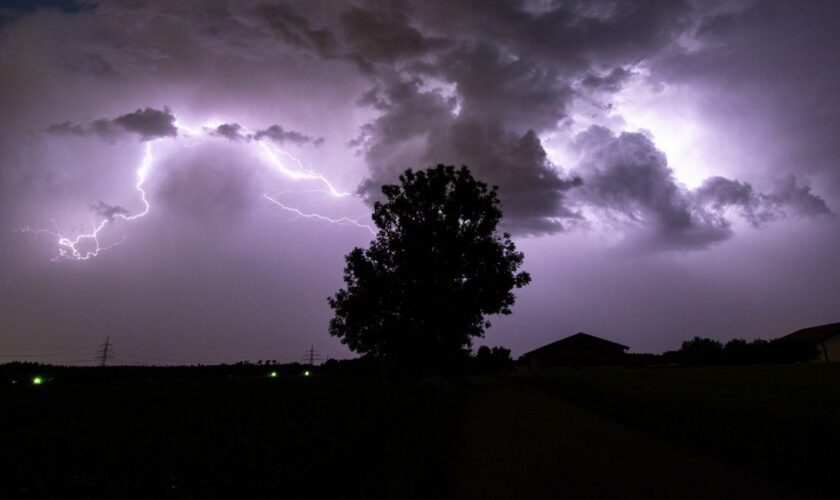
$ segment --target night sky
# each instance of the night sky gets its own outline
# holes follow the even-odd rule
[[[498,186],[508,230],[523,253],[534,283],[520,291],[511,316],[496,318],[482,344],[509,346],[515,355],[581,330],[628,345],[636,352],[671,350],[691,336],[773,338],[802,327],[840,320],[840,5],[836,1],[670,0],[466,1],[242,1],[105,0],[94,2],[3,2],[0,20],[0,353],[41,354],[49,361],[85,359],[110,334],[118,362],[202,362],[268,359],[295,361],[313,344],[326,358],[352,355],[326,332],[331,313],[325,298],[340,288],[344,254],[371,241],[370,206],[402,170],[442,163],[469,166],[477,178]]]

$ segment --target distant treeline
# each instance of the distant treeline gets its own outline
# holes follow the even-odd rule
[[[30,362],[11,362],[0,365],[0,382],[30,383],[33,377],[40,377],[44,383],[59,381],[135,380],[140,379],[242,377],[280,377],[303,376],[308,369],[314,375],[316,371],[308,365],[297,363],[281,364],[269,360],[256,363],[243,361],[231,364],[171,366],[137,366],[123,365],[100,367],[65,366]]]
[[[90,367],[66,366],[27,362],[11,362],[0,365],[0,381],[27,384],[36,376],[47,382],[177,378],[256,377],[349,376],[377,376],[382,371],[379,363],[368,355],[357,358],[342,360],[330,359],[318,366],[296,363],[280,363],[270,360],[256,362],[244,361],[228,364],[172,366],[124,366]],[[814,345],[782,339],[769,341],[734,339],[725,343],[709,338],[696,337],[683,342],[679,349],[658,354],[644,353],[625,353],[624,364],[628,366],[661,366],[665,365],[694,366],[776,364],[807,362],[814,360],[819,353]],[[467,373],[490,373],[514,369],[515,363],[509,349],[498,346],[490,348],[482,345],[473,355],[465,353],[463,371]]]
[[[234,378],[253,377],[280,378],[312,376],[357,376],[378,378],[381,373],[380,363],[369,355],[352,359],[330,359],[317,366],[299,363],[281,363],[271,360],[254,362],[250,361],[208,365],[199,364],[176,366],[133,365],[95,366],[71,366],[17,361],[0,364],[0,384],[13,383],[30,385],[35,377],[46,383],[83,381],[88,382],[122,380],[204,378]],[[482,345],[475,354],[464,353],[463,371],[470,373],[485,373],[503,371],[514,367],[510,350],[499,346],[490,348]]]
[[[711,365],[731,365],[776,364],[806,362],[814,360],[818,356],[817,348],[811,344],[782,339],[768,341],[760,339],[749,341],[742,339],[734,339],[725,343],[709,338],[694,337],[690,340],[684,341],[679,349],[658,354],[627,354],[628,364],[640,366],[647,365],[679,365],[688,366]]]

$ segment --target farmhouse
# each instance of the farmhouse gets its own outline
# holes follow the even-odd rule
[[[782,337],[782,340],[793,341],[811,344],[817,348],[819,361],[828,362],[840,362],[840,322],[802,329]]]
[[[547,366],[578,366],[609,365],[622,364],[625,352],[629,347],[581,332],[575,334],[544,346],[524,354],[520,359],[532,367]]]

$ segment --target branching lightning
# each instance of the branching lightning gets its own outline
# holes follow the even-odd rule
[[[133,213],[116,212],[109,214],[98,222],[92,222],[90,230],[71,237],[62,233],[57,224],[53,220],[54,229],[34,229],[26,226],[19,231],[39,234],[47,234],[57,238],[58,254],[53,260],[67,260],[84,261],[92,259],[101,253],[122,243],[126,237],[109,244],[102,244],[100,237],[102,233],[109,225],[118,220],[131,221],[141,218],[150,212],[151,206],[144,186],[155,162],[153,147],[155,140],[146,142],[143,157],[137,170],[135,188],[139,194],[143,207],[140,211]],[[259,148],[260,154],[272,170],[291,180],[298,181],[312,181],[320,183],[324,188],[299,191],[291,191],[297,194],[306,193],[318,193],[336,197],[352,196],[352,193],[340,191],[323,175],[306,166],[303,162],[269,140],[261,139],[249,139],[249,143]],[[315,213],[308,213],[286,204],[267,194],[261,196],[273,205],[292,214],[293,218],[313,219],[333,224],[344,224],[356,226],[375,234],[374,228],[348,216],[335,218]],[[176,122],[179,131],[185,131],[187,137],[198,138],[206,138],[214,127],[207,125],[198,129]]]
[[[262,197],[271,203],[295,215],[295,219],[299,217],[304,218],[316,219],[336,224],[350,224],[367,230],[372,234],[376,234],[375,230],[369,225],[359,222],[358,219],[352,219],[347,217],[333,218],[313,213],[305,213],[296,208],[285,205],[274,198],[264,193]]]
[[[269,164],[279,172],[294,180],[311,180],[321,182],[326,188],[326,192],[335,197],[343,197],[348,196],[352,193],[338,191],[323,175],[315,172],[303,165],[301,161],[275,145],[263,140],[257,142]],[[298,170],[288,169],[278,156],[284,156],[297,165]]]
[[[144,209],[139,212],[132,214],[116,213],[104,218],[100,222],[92,224],[93,228],[90,232],[80,234],[72,238],[62,235],[54,220],[55,230],[24,228],[20,231],[26,232],[50,234],[58,238],[57,244],[59,253],[53,260],[69,259],[80,261],[88,260],[99,255],[101,252],[117,246],[123,242],[125,237],[116,242],[103,246],[99,239],[100,233],[111,223],[119,219],[129,221],[145,216],[151,208],[146,191],[143,187],[153,162],[152,141],[146,143],[145,151],[137,172],[137,180],[134,188],[139,192]],[[93,248],[82,250],[88,246],[92,242]]]

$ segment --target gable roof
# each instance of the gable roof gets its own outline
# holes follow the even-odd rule
[[[577,333],[523,354],[522,356],[525,357],[547,353],[558,350],[581,351],[601,350],[612,351],[630,349],[627,346],[581,332]]]
[[[794,340],[804,342],[820,342],[828,338],[836,335],[840,335],[840,322],[834,323],[801,329],[783,337],[782,338],[786,340]]]

